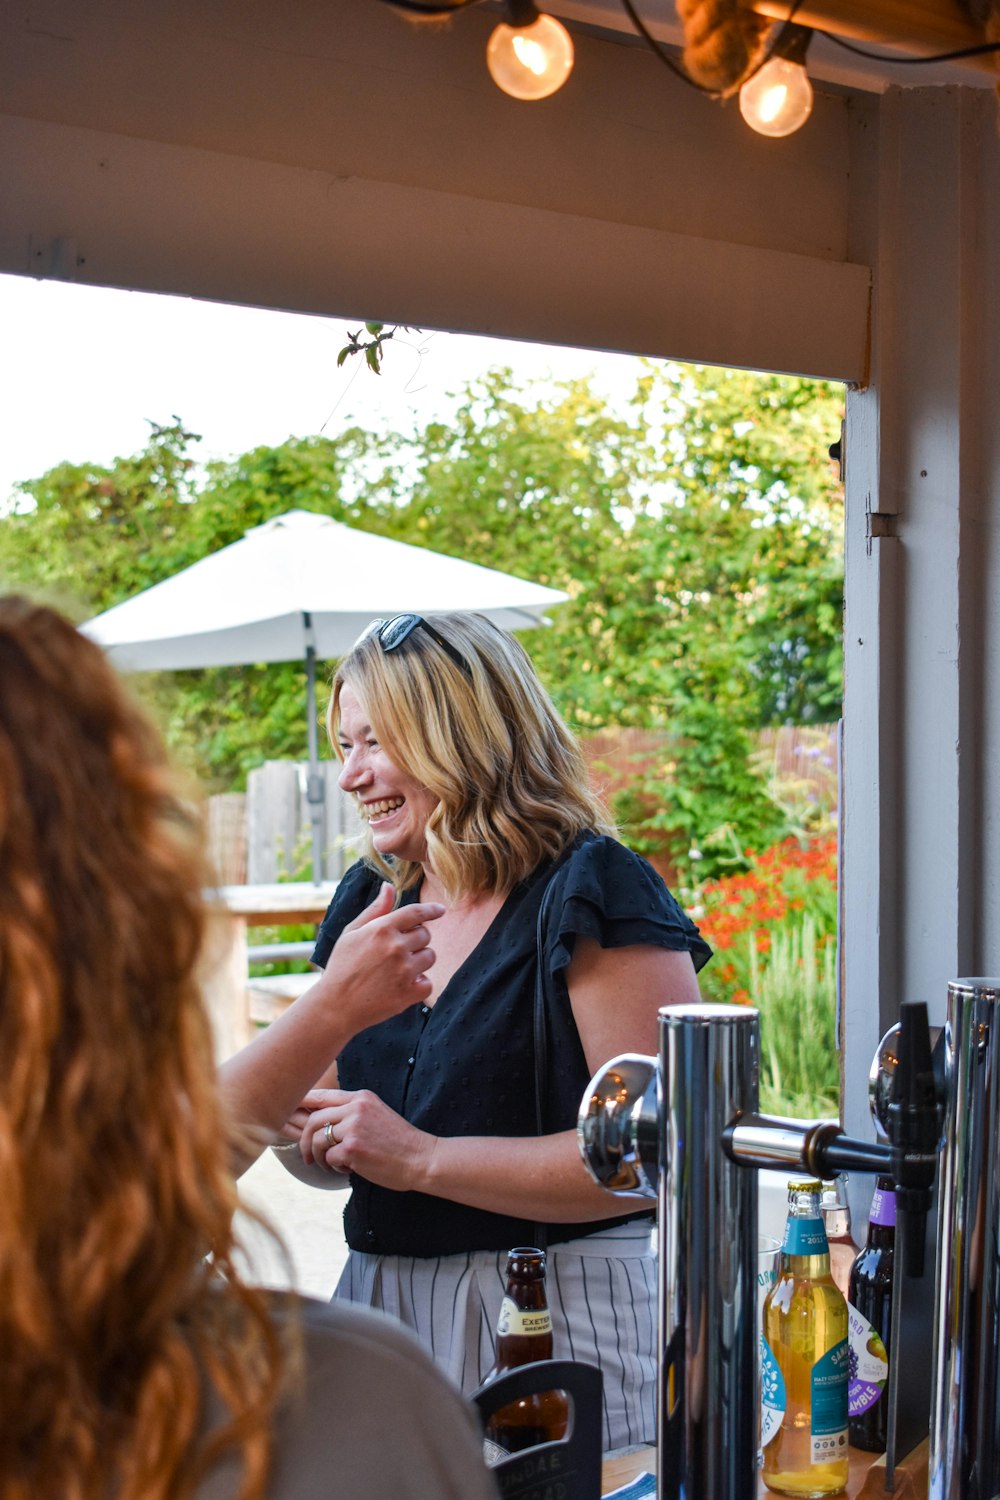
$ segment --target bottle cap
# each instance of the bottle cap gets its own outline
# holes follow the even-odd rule
[[[787,1185],[787,1190],[790,1197],[794,1194],[811,1193],[822,1196],[823,1190],[823,1185],[820,1181],[812,1179],[789,1181]]]

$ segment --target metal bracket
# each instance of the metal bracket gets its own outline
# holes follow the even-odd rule
[[[77,280],[78,268],[85,264],[85,257],[78,255],[77,239],[61,237],[41,240],[30,235],[28,250],[28,274],[41,279],[49,279],[72,282]]]

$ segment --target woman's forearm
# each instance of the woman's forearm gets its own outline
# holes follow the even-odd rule
[[[356,1033],[425,999],[431,985],[425,973],[434,963],[429,926],[445,912],[439,903],[415,903],[395,909],[393,888],[386,882],[369,906],[343,930],[325,967],[313,986],[258,1038],[223,1065],[218,1078],[231,1121],[247,1132],[239,1170],[246,1170],[270,1137],[275,1136],[306,1093],[327,1072],[339,1052]]]
[[[612,1194],[597,1186],[590,1178],[580,1158],[575,1130],[539,1138],[435,1137],[413,1188],[418,1191],[503,1215],[554,1223],[605,1219],[653,1206],[652,1201],[639,1195]]]
[[[237,1171],[247,1170],[266,1143],[275,1138],[302,1098],[333,1061],[352,1034],[318,983],[307,991],[250,1044],[221,1065],[218,1075],[219,1086],[228,1117],[238,1131],[246,1130],[245,1140],[241,1138]]]

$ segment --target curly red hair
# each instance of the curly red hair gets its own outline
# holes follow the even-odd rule
[[[227,1128],[216,1096],[210,1034],[195,977],[206,931],[201,894],[206,879],[200,810],[178,790],[158,734],[130,698],[99,649],[50,608],[12,596],[0,600],[0,1215],[0,1486],[6,1500],[183,1500],[224,1450],[239,1451],[245,1500],[263,1496],[268,1463],[270,1420],[288,1361],[263,1293],[243,1285],[233,1266],[236,1190],[228,1165]],[[206,1424],[206,1390],[223,1418]]]

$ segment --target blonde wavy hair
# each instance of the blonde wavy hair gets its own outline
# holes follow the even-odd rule
[[[452,899],[472,894],[506,894],[545,860],[554,858],[583,830],[615,833],[601,800],[589,789],[584,756],[540,682],[528,655],[518,641],[477,613],[434,614],[432,624],[468,664],[467,672],[420,626],[398,648],[386,654],[372,629],[362,637],[335,673],[327,721],[331,742],[339,755],[339,695],[348,684],[363,705],[372,730],[395,764],[426,787],[438,800],[426,827],[428,862]],[[364,855],[403,892],[422,878],[421,865],[397,860],[390,867],[376,852],[368,836]]]
[[[178,793],[158,735],[130,700],[99,649],[52,610],[17,597],[0,598],[0,1383],[0,1493],[11,1500],[184,1500],[223,1453],[237,1451],[244,1500],[263,1497],[270,1450],[270,1421],[289,1360],[263,1294],[242,1284],[233,1264],[236,1191],[228,1166],[227,1129],[217,1100],[209,1029],[194,977],[204,937],[202,824],[197,807]],[[206,1399],[221,1420],[208,1431]]]

